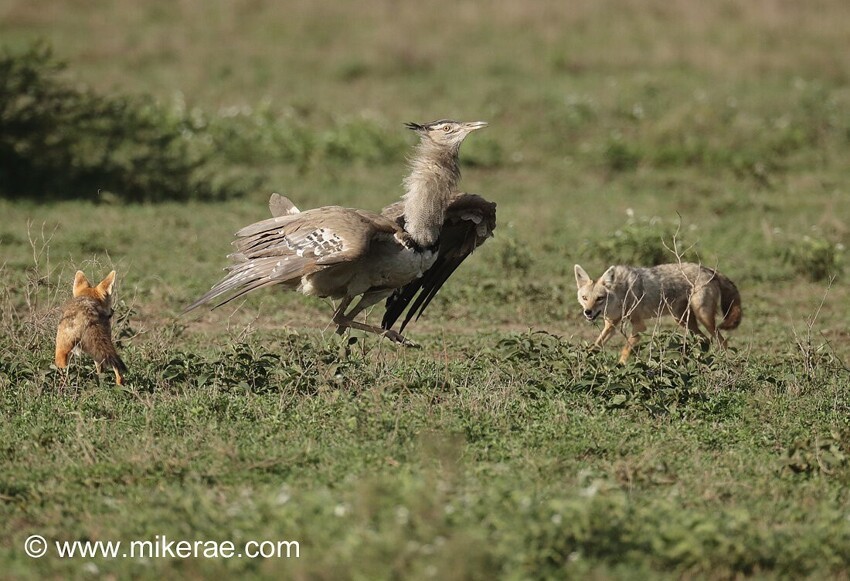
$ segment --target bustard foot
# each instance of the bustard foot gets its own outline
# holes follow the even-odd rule
[[[343,335],[346,329],[355,329],[385,337],[395,343],[408,347],[418,347],[420,346],[394,330],[371,326],[364,323],[356,322],[349,319],[336,318],[334,321],[337,325],[336,334]]]
[[[393,330],[389,329],[384,331],[383,335],[392,341],[406,347],[419,348],[420,346],[416,343],[406,338],[399,333]]]

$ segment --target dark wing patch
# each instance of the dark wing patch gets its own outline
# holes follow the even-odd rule
[[[460,193],[455,196],[447,211],[446,220],[441,231],[437,258],[432,266],[418,279],[395,291],[386,301],[386,309],[382,322],[383,329],[390,329],[407,308],[407,312],[400,328],[401,333],[414,316],[418,319],[445,282],[468,256],[490,236],[495,228],[495,204],[473,194]],[[399,209],[392,205],[385,210],[385,214],[394,212]]]
[[[422,276],[394,292],[386,301],[386,309],[381,325],[385,329],[390,329],[409,305],[410,306],[398,332],[402,332],[414,316],[418,319],[442,286],[449,277],[472,251],[458,253],[445,251],[442,242],[436,261]]]

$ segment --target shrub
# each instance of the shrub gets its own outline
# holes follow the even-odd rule
[[[319,163],[385,163],[403,160],[407,136],[401,130],[391,131],[378,122],[362,118],[332,120],[330,127],[314,130],[296,116],[275,111],[269,103],[224,109],[214,116],[197,109],[188,109],[179,101],[167,107],[146,96],[104,96],[72,83],[65,74],[65,64],[54,58],[50,49],[38,44],[19,56],[4,52],[0,57],[0,196],[45,199],[78,198],[96,200],[112,197],[134,202],[195,199],[214,200],[238,197],[261,186],[265,176],[258,164],[291,163],[303,168]],[[498,163],[486,155],[481,163]]]
[[[0,57],[0,195],[11,197],[101,199],[105,192],[130,201],[218,199],[239,195],[256,186],[256,181],[227,176],[214,169],[214,145],[204,137],[203,124],[184,114],[168,110],[148,97],[104,96],[72,83],[64,74],[65,65],[54,58],[48,46],[36,45],[18,56],[5,51]]]
[[[604,153],[605,161],[609,169],[613,171],[627,171],[636,169],[641,160],[641,153],[638,147],[623,141],[619,136],[615,138],[611,138],[605,146]]]
[[[591,256],[602,260],[608,264],[626,264],[638,266],[652,266],[672,262],[677,259],[676,252],[680,253],[682,259],[693,259],[689,252],[690,246],[681,243],[677,238],[677,227],[657,217],[647,218],[636,218],[630,211],[626,223],[609,236],[599,240],[585,242],[585,247]]]
[[[781,257],[785,263],[791,265],[796,273],[807,277],[814,282],[825,280],[835,276],[840,276],[843,271],[843,258],[844,246],[839,243],[834,243],[818,235],[806,236],[792,241],[779,251]]]

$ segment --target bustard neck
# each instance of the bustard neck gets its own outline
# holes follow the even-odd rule
[[[416,243],[425,248],[437,243],[444,220],[447,207],[460,179],[460,172],[458,160],[458,147],[446,148],[424,140],[418,144],[410,163],[411,172],[404,180],[405,193],[403,197],[404,205],[405,229]]]

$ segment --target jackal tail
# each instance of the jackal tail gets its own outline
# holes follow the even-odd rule
[[[112,369],[115,373],[116,377],[116,383],[123,385],[124,381],[124,377],[127,373],[127,367],[119,355],[108,334],[102,333],[95,333],[83,337],[82,346],[83,350],[89,354],[94,360],[98,364]]]
[[[742,317],[742,307],[740,294],[736,286],[730,279],[723,275],[716,272],[716,276],[720,289],[720,305],[724,319],[718,327],[719,329],[728,330],[736,329],[740,324]]]

